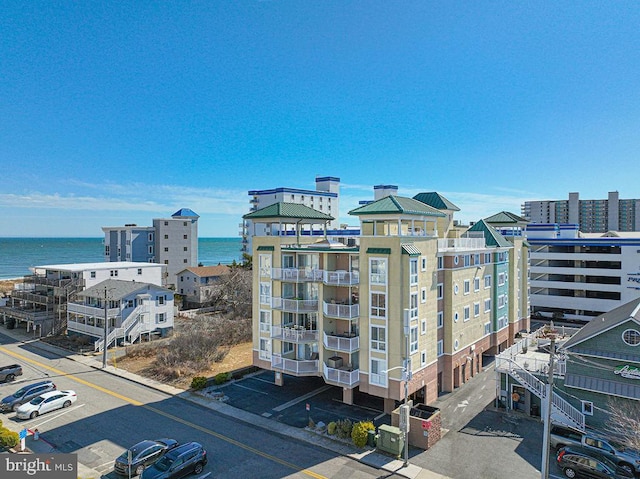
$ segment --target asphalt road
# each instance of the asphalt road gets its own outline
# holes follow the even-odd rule
[[[32,420],[20,421],[11,412],[2,417],[4,425],[16,431],[26,427],[30,429],[38,428],[43,439],[52,444],[61,452],[76,453],[80,463],[95,470],[104,477],[113,478],[118,477],[112,472],[113,460],[127,447],[145,438],[173,437],[180,442],[199,441],[208,450],[209,462],[204,471],[221,478],[258,477],[262,478],[303,477],[326,478],[373,478],[381,476],[381,471],[323,449],[237,421],[188,401],[168,395],[116,376],[99,371],[39,349],[36,343],[17,343],[0,333],[0,364],[17,362],[23,365],[24,375],[13,383],[0,385],[0,396],[11,394],[22,385],[43,378],[53,379],[59,389],[74,389],[78,395],[78,401],[70,408],[49,413]],[[395,477],[384,472],[383,477]]]

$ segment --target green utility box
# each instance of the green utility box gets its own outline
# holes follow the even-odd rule
[[[379,450],[398,457],[402,454],[404,447],[404,443],[403,434],[398,427],[387,425],[381,425],[378,429],[377,449]]]

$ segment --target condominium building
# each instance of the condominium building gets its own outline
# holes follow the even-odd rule
[[[153,226],[141,227],[134,224],[128,224],[121,227],[102,227],[105,237],[104,242],[105,248],[104,253],[106,261],[126,261],[160,263],[166,265],[165,275],[161,285],[175,289],[177,284],[176,278],[178,273],[188,267],[198,265],[198,215],[188,208],[182,208],[176,212],[169,218],[161,218],[153,219]]]
[[[640,297],[640,232],[611,232],[603,234],[588,234],[580,232],[577,224],[554,224],[529,224],[526,228],[526,236],[530,246],[530,298],[532,315],[582,321],[587,321],[635,299]]]
[[[433,403],[441,391],[452,391],[483,369],[483,356],[497,353],[511,345],[517,332],[528,327],[528,305],[526,300],[527,244],[521,235],[503,236],[487,221],[479,221],[470,228],[454,225],[453,217],[458,208],[437,192],[417,194],[414,198],[379,194],[376,199],[348,212],[360,221],[360,233],[351,244],[333,240],[328,226],[334,217],[301,204],[278,203],[245,215],[243,219],[264,225],[271,234],[253,236],[254,291],[253,308],[253,364],[275,372],[276,383],[282,385],[286,376],[322,376],[327,383],[341,388],[344,402],[353,403],[355,390],[384,399],[384,410],[390,412],[403,397],[406,383],[409,397],[421,403]],[[319,238],[304,233],[311,228],[324,231],[326,236]]]
[[[339,190],[340,178],[327,176],[323,177],[316,177],[316,190],[299,189],[283,187],[261,190],[249,190],[251,208],[250,213],[277,203],[301,204],[332,216],[328,224],[329,229],[339,229],[339,223],[337,219],[339,210]],[[255,223],[250,219],[244,218],[240,226],[240,234],[242,238],[242,251],[248,253],[252,252],[252,237],[256,235],[261,236],[272,233],[264,223]]]
[[[522,206],[522,216],[533,223],[577,224],[581,232],[588,233],[603,233],[609,231],[640,231],[640,199],[619,199],[619,192],[608,192],[608,199],[592,200],[580,200],[577,192],[569,193],[569,200],[531,201],[525,202]]]

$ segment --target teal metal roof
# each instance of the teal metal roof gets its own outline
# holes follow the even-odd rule
[[[421,202],[439,210],[445,210],[460,211],[460,209],[446,198],[440,194],[436,192],[425,192],[415,195],[413,198]]]
[[[329,221],[333,220],[334,217],[316,210],[305,205],[293,203],[279,202],[247,214],[243,216],[243,219],[248,219],[252,220],[261,219],[279,218],[300,219],[310,220]]]
[[[400,214],[409,215],[424,216],[443,217],[447,215],[432,207],[412,198],[393,196],[395,195],[391,195],[349,211],[349,214],[357,216],[360,215],[378,215],[391,214],[396,215]]]
[[[391,248],[381,248],[371,247],[367,249],[367,254],[385,254],[390,255],[391,253]]]
[[[486,220],[480,220],[470,228],[466,231],[475,231],[484,232],[485,242],[487,246],[496,247],[513,247],[512,243],[502,236],[494,227],[489,224],[484,221]]]
[[[530,222],[524,218],[512,213],[505,211],[503,211],[484,219],[488,223],[492,224],[496,224],[504,226],[513,225],[520,225],[524,226]]]
[[[260,251],[274,251],[275,249],[275,247],[273,246],[261,245],[263,246],[258,246],[257,250]]]

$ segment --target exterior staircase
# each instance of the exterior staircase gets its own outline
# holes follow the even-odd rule
[[[134,343],[144,331],[143,330],[144,319],[149,312],[149,307],[145,303],[136,307],[126,319],[122,322],[120,326],[111,330],[107,336],[107,348],[111,346],[117,339],[124,338],[129,343]],[[94,344],[94,350],[98,352],[102,351],[105,343],[104,339],[99,339]]]

